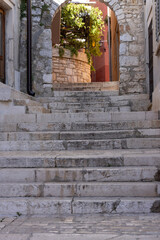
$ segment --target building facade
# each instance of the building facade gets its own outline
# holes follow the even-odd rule
[[[20,1],[18,0],[0,0],[0,81],[7,84],[8,85],[17,89],[20,90],[20,80],[19,61],[19,49],[20,27]]]
[[[150,95],[150,99],[152,100],[152,109],[155,110],[160,110],[160,0],[147,0],[143,3],[145,3],[145,28],[146,48],[146,74],[147,88]]]

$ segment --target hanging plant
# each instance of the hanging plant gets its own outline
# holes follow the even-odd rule
[[[71,51],[71,55],[77,55],[79,50],[83,48],[84,48],[88,58],[88,62],[92,64],[92,60],[91,56],[101,56],[100,45],[99,43],[103,34],[104,22],[102,18],[102,13],[98,8],[90,7],[92,6],[87,6],[84,4],[75,4],[71,3],[62,8],[61,15],[61,28],[60,45],[61,49],[62,47],[70,50]]]

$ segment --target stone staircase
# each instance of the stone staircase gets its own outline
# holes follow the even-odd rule
[[[79,92],[55,91],[53,98],[40,98],[34,102],[34,110],[21,113],[4,112],[0,117],[0,215],[22,215],[43,214],[47,215],[58,214],[101,213],[141,213],[160,212],[160,121],[158,112],[152,112],[146,111],[147,103],[146,95],[140,96],[118,96],[117,92]],[[26,107],[26,99],[21,98],[17,100],[13,97],[11,102],[16,109],[20,105]],[[142,100],[142,102],[136,109],[141,108],[145,111],[133,111],[136,106],[136,102]],[[97,111],[102,105],[93,105],[97,102],[101,102],[105,111]],[[44,112],[39,111],[39,106],[49,110]],[[69,104],[74,102],[83,104],[79,105]],[[114,108],[108,112],[107,107]],[[33,99],[28,98],[30,103]]]
[[[43,107],[43,104],[39,103],[41,102],[36,102],[34,98],[18,91],[1,83],[0,84],[0,110],[1,114],[0,117],[3,118],[3,114],[7,114],[7,113],[11,114],[16,114],[35,113],[50,113],[50,110]]]

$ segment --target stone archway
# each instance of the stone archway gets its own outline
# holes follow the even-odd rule
[[[120,29],[120,50],[119,54],[120,72],[120,94],[139,93],[144,93],[146,88],[145,75],[145,59],[144,55],[145,51],[144,49],[145,45],[144,32],[143,5],[143,0],[120,0],[100,0],[103,2],[114,11],[118,21]],[[52,94],[52,47],[51,30],[52,20],[58,10],[62,5],[67,3],[67,1],[61,0],[51,1],[53,0],[45,0],[43,1],[37,0],[32,2],[32,16],[33,26],[33,69],[34,89],[38,95],[48,95]],[[21,36],[21,46],[24,47],[25,43],[24,32],[26,21],[25,19],[22,19]],[[21,62],[21,79],[24,78],[25,68],[24,57]],[[21,48],[23,58],[25,54],[23,48]]]

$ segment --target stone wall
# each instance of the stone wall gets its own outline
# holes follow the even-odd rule
[[[148,33],[148,29],[152,21],[153,40],[153,84],[154,86],[153,87],[152,106],[152,110],[156,111],[160,110],[160,33],[157,37],[156,26],[157,22],[155,17],[157,8],[156,1],[152,1],[148,0],[146,1],[145,12],[145,29],[146,49],[146,76],[147,82],[148,92],[150,92],[150,87],[152,90],[152,87],[150,85],[150,75],[149,70],[150,72],[149,65],[149,43],[148,39],[149,39]]]
[[[86,83],[91,82],[91,76],[90,65],[88,64],[88,60],[86,54],[82,52],[79,52],[77,57],[74,55],[72,58],[69,50],[65,50],[65,54],[61,58],[59,55],[59,51],[57,48],[53,48],[52,53],[52,64],[53,70],[52,77],[53,83]]]
[[[101,0],[114,11],[118,21],[120,29],[120,50],[119,54],[120,70],[120,94],[139,93],[143,93],[146,91],[145,70],[145,52],[144,23],[144,11],[143,0]],[[51,32],[52,20],[61,5],[67,3],[63,0],[43,0],[45,1],[37,0],[32,0],[33,30],[33,71],[34,89],[37,95],[51,95],[51,84],[47,83],[52,81],[52,45]],[[22,85],[26,78],[26,61],[24,57],[26,51],[25,47],[26,29],[26,18],[22,19],[21,36],[21,54],[22,58],[20,59],[22,76],[21,77]]]
[[[4,9],[5,15],[5,83],[10,86],[15,88],[20,91],[19,80],[20,82],[19,63],[19,41],[20,33],[19,35],[20,22],[20,18],[19,1],[21,0],[14,0],[10,1],[6,0],[0,0],[0,8]]]

